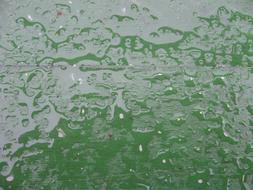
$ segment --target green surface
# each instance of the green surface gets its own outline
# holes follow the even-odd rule
[[[253,190],[253,2],[249,0],[221,0],[217,1],[205,0],[79,0],[66,1],[44,0],[0,0],[0,167],[0,190],[94,190]]]

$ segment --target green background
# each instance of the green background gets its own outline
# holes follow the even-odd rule
[[[205,190],[253,190],[253,5],[253,1],[247,0],[200,1],[196,0],[74,0],[70,1],[28,0],[0,1],[0,167],[0,190],[40,190],[80,190],[84,189],[113,190]]]

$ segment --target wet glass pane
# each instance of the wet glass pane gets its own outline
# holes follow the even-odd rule
[[[82,190],[205,190],[253,190],[253,185],[253,2],[249,0],[83,0],[65,1],[61,0],[0,0],[0,190]]]

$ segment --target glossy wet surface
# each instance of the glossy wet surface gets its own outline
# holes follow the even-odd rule
[[[253,2],[248,0],[201,1],[135,0],[77,0],[69,1],[29,0],[5,1],[0,2],[0,176],[0,190],[16,189],[20,190],[55,189],[67,190],[94,189],[154,190],[158,189],[195,190],[200,189],[223,190],[253,190],[253,184]]]

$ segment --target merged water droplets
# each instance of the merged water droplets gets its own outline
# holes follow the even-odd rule
[[[169,186],[173,189],[234,189],[251,189],[252,183],[251,179],[253,139],[252,127],[253,123],[252,74],[253,53],[252,16],[222,7],[218,8],[217,13],[209,16],[198,16],[198,23],[190,32],[165,25],[154,6],[148,6],[150,2],[128,1],[80,1],[60,3],[40,1],[23,2],[13,1],[17,4],[8,7],[10,25],[0,35],[0,111],[0,183],[4,189],[22,188],[33,189],[43,188],[68,189],[130,189],[145,188],[165,189]],[[21,174],[25,180],[18,180]],[[174,2],[166,2],[167,6]]]

